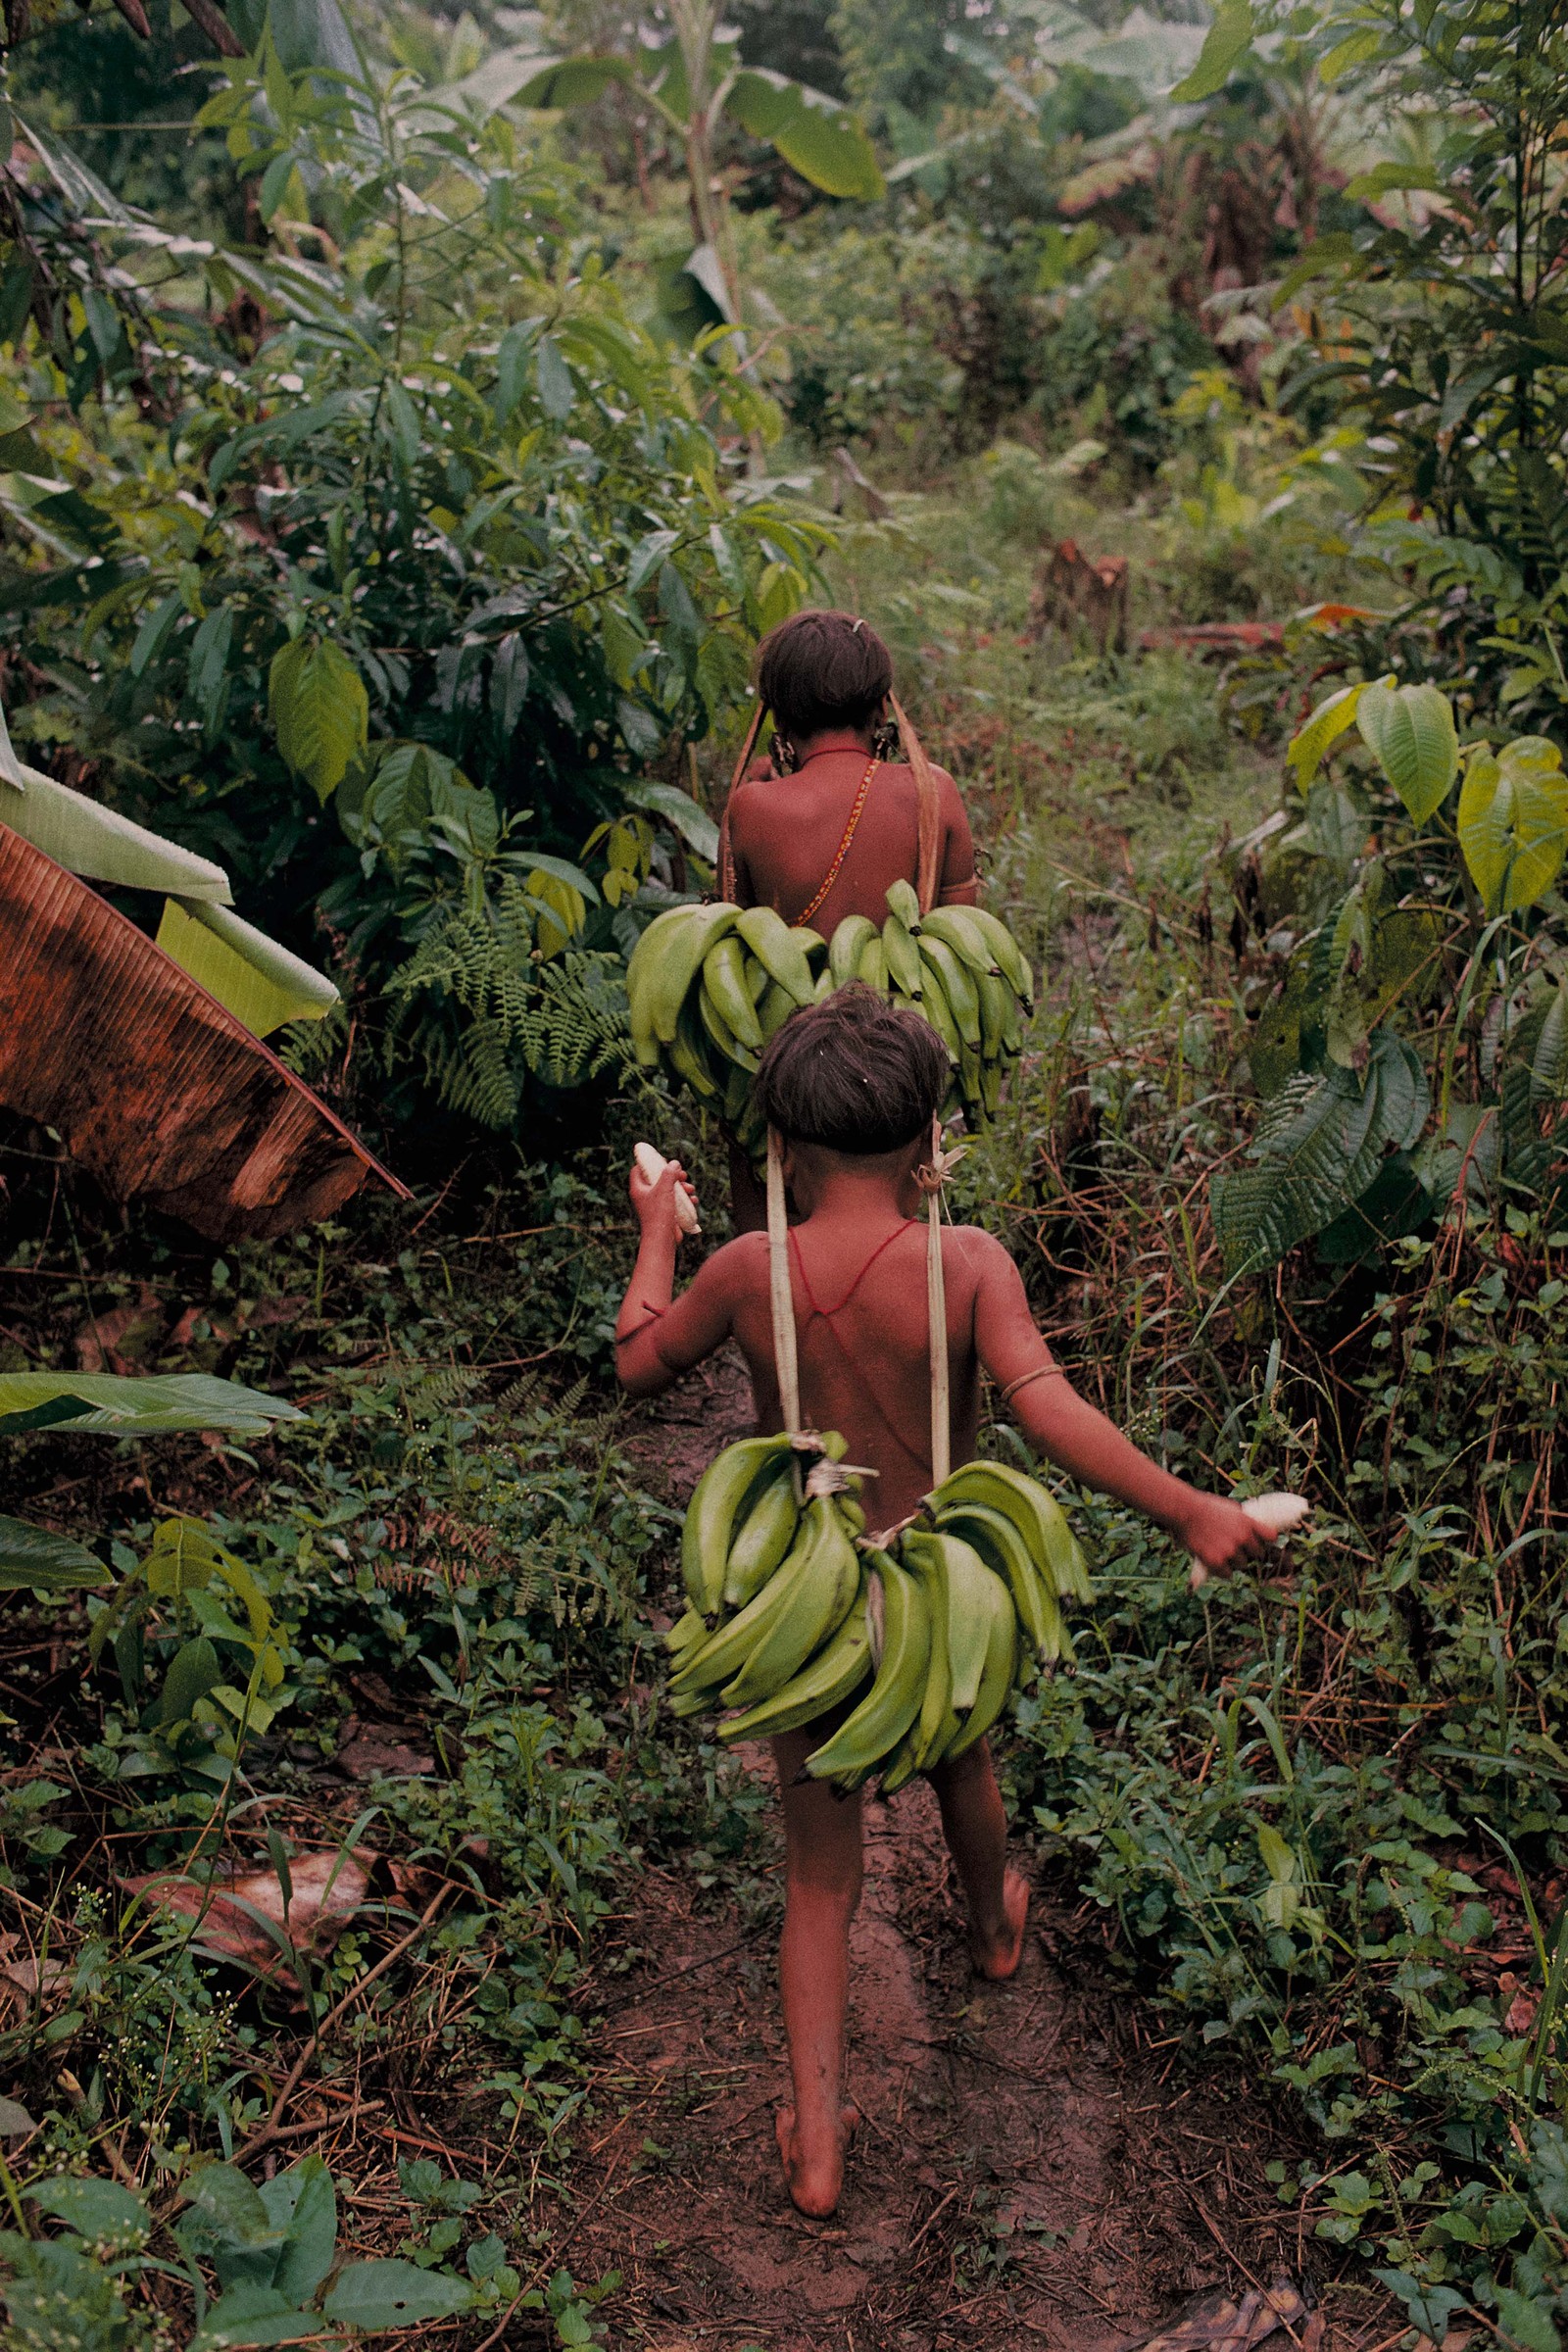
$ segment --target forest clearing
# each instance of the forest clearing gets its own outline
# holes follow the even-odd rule
[[[192,2352],[293,2343],[734,2352],[1559,2351],[1568,2326],[1568,1776],[1556,1413],[1568,1363],[1568,1005],[1563,9],[1528,0],[5,0],[0,297],[0,2271],[6,2352]],[[799,1303],[826,1133],[771,1116],[791,1035],[834,1005],[846,1021],[899,1010],[941,1068],[890,1258],[937,1401],[910,1509],[876,1510],[876,1463],[812,1430],[815,1301]],[[768,1750],[808,1727],[819,1823],[864,1822],[864,1883],[849,1933],[843,2179],[810,2204],[789,2147],[804,2074],[780,1936],[800,1877]],[[750,1264],[772,1310],[768,1380],[735,1336],[663,1362],[656,1327],[692,1311],[643,1278],[679,1187],[631,1168],[640,1142],[684,1168],[701,1208],[674,1289]],[[986,1733],[1028,1912],[1015,1975],[988,1969],[953,1794]],[[792,742],[758,654],[808,611],[837,612],[870,719]],[[1044,1446],[1056,1370],[1147,1466],[1111,1492]],[[1003,1376],[960,1286],[965,1252],[1015,1268],[1041,1358]],[[794,1649],[779,1599],[809,1527],[839,1593]],[[1243,1557],[1233,1504],[1289,1494],[1311,1511],[1283,1548]],[[908,870],[865,912],[844,895],[906,803]],[[705,1472],[751,1460],[710,1560],[686,1512]],[[920,1628],[910,1700],[857,1756],[854,1730]],[[760,883],[768,831],[801,858],[796,898]],[[894,1328],[850,1365],[878,1411]],[[1004,1610],[960,1656],[960,1592]]]

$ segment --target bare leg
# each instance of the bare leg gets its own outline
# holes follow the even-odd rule
[[[998,1982],[1013,1976],[1020,1961],[1029,1890],[1023,1878],[1005,1865],[1006,1822],[985,1739],[954,1762],[937,1767],[930,1777],[940,1805],[945,1838],[962,1886],[969,1912],[971,1952],[979,1974]]]
[[[822,1739],[818,1725],[782,1735],[772,1742],[779,1777],[786,1835],[786,1914],[780,1949],[780,1983],[795,2103],[778,2118],[779,2145],[791,2197],[802,2212],[818,2219],[831,2215],[841,2194],[847,2114],[842,2105],[850,1929],[859,1898],[862,1874],[860,1798],[837,1798],[823,1783],[794,1785],[804,1759]]]

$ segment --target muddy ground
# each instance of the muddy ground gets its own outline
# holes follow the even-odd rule
[[[1035,1888],[1024,1961],[1013,1984],[990,1986],[972,1975],[931,1792],[917,1783],[890,1804],[868,1803],[866,1894],[855,1932],[850,2091],[861,2113],[840,2212],[829,2225],[804,2221],[788,2202],[776,2155],[773,2118],[788,2085],[773,1982],[773,1915],[699,1888],[689,1874],[650,1870],[638,1882],[615,1954],[601,1963],[604,2008],[598,2128],[581,2146],[561,2252],[579,2278],[621,2270],[612,2340],[671,2352],[1123,2352],[1185,2321],[1184,2344],[1373,2352],[1405,2336],[1384,2298],[1342,2277],[1307,2220],[1280,2204],[1264,2166],[1308,2152],[1271,2092],[1190,2061],[1175,2031],[1109,1975],[1099,1919],[1046,1881],[1026,1846],[1019,1858]],[[702,1371],[643,1417],[629,1444],[645,1474],[681,1501],[707,1459],[750,1426],[750,1396],[738,1361]],[[1246,2313],[1280,2279],[1295,2286],[1288,2328]]]

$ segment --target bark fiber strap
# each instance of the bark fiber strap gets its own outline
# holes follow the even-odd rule
[[[775,1367],[785,1427],[790,1436],[799,1435],[802,1427],[796,1327],[790,1265],[786,1200],[780,1138],[770,1127],[767,1145],[766,1179],[770,1304]]]
[[[936,905],[940,887],[939,861],[941,847],[940,798],[936,779],[919,738],[896,695],[890,694],[889,700],[906,760],[914,777],[917,799],[917,858],[915,885],[921,914],[928,912]]]
[[[941,1228],[942,1145],[940,1117],[934,1117],[932,1140],[934,1181],[927,1186],[927,1278],[931,1417],[932,1485],[939,1488],[950,1475],[952,1465],[950,1374]]]
[[[744,777],[767,711],[760,697],[734,768],[719,826],[718,884],[720,899],[728,903],[735,903],[737,878],[729,835],[729,802]]]

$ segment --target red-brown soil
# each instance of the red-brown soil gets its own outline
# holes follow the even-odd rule
[[[1018,1858],[1036,1887],[1023,1966],[1011,1984],[992,1986],[973,1977],[930,1790],[919,1783],[890,1804],[868,1803],[866,1895],[855,1930],[850,2093],[861,2112],[840,2211],[829,2225],[804,2221],[788,2202],[772,2122],[788,2085],[772,1973],[774,1921],[673,1869],[645,1872],[621,1931],[624,1976],[604,1965],[599,2124],[580,2143],[560,2254],[579,2278],[620,2269],[612,2341],[674,2352],[1116,2352],[1144,2342],[1205,2294],[1292,2278],[1317,2308],[1267,2339],[1278,2352],[1294,2341],[1327,2352],[1365,2352],[1401,2336],[1381,2297],[1324,2282],[1326,2251],[1264,2176],[1272,2156],[1295,2166],[1305,2150],[1273,2095],[1184,2054],[1181,2035],[1110,1976],[1093,1916],[1045,1885],[1026,1845]],[[749,1425],[750,1399],[738,1362],[709,1367],[647,1415],[629,1443],[645,1474],[681,1500],[704,1462]],[[1229,2347],[1242,2337],[1200,2328],[1191,2339]]]

